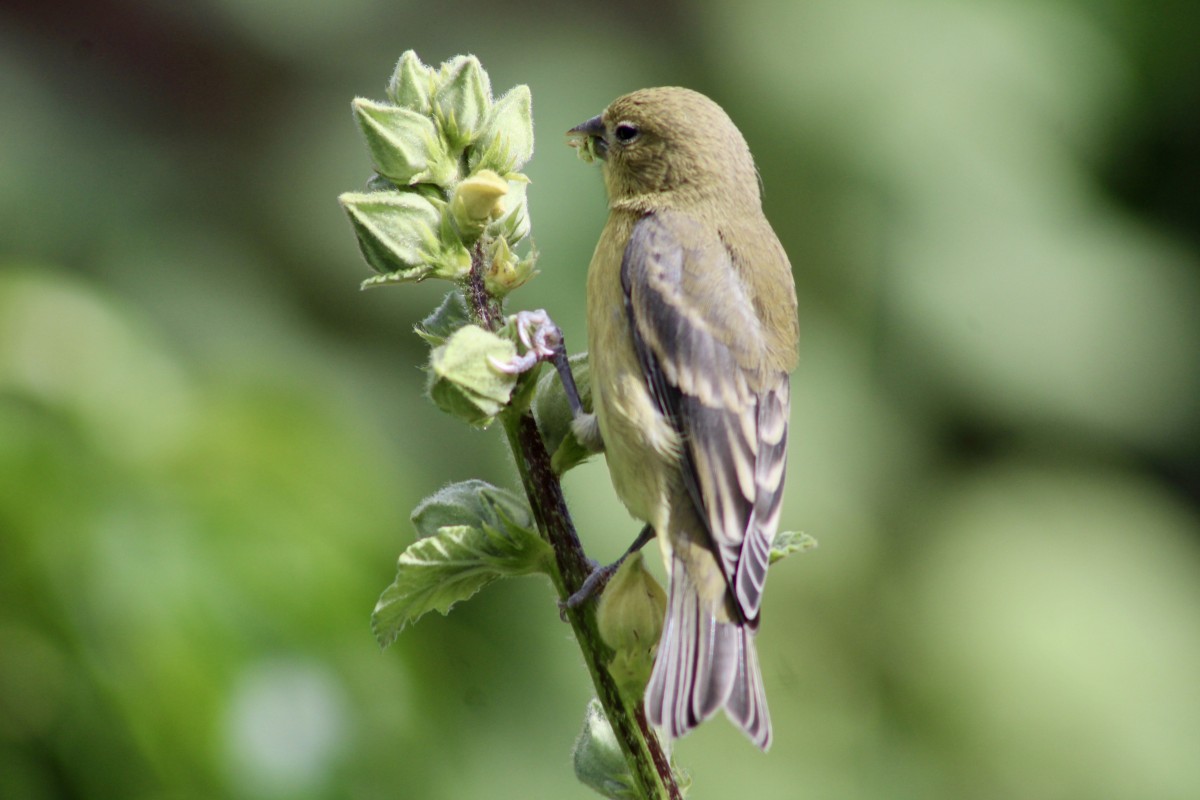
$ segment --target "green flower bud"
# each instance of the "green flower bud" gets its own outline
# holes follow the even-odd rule
[[[573,751],[574,770],[578,780],[604,797],[620,800],[635,800],[643,795],[632,775],[618,739],[609,722],[599,701],[593,697],[589,702],[585,716],[583,729],[575,744]]]
[[[528,86],[517,85],[496,102],[469,156],[470,169],[485,168],[504,174],[518,170],[532,157],[534,140],[531,111],[531,96]]]
[[[549,370],[539,376],[533,403],[533,411],[548,451],[552,454],[552,468],[556,474],[561,474],[585,461],[599,451],[591,449],[576,436],[575,418],[557,371]],[[593,411],[588,353],[576,352],[569,357],[569,363],[584,410],[589,414]]]
[[[509,173],[508,178],[508,194],[504,200],[505,211],[501,217],[490,224],[487,230],[490,236],[506,238],[510,245],[516,245],[529,234],[530,224],[527,210],[526,191],[528,179],[520,173]]]
[[[477,58],[473,56],[459,56],[442,65],[439,77],[440,83],[432,98],[432,110],[441,128],[442,133],[452,148],[460,152],[477,138],[489,113],[491,104],[490,83]]]
[[[363,254],[371,268],[382,274],[397,275],[399,280],[412,281],[422,280],[434,271],[431,254],[440,249],[434,231],[440,224],[440,210],[433,202],[414,192],[402,191],[380,191],[365,193],[344,193],[338,198],[353,225]]]
[[[376,170],[383,176],[399,186],[425,182],[449,185],[457,178],[457,159],[449,153],[438,134],[436,126],[428,117],[410,109],[356,97],[352,104],[355,118],[364,135]]]
[[[431,99],[437,72],[433,69],[423,64],[413,50],[408,50],[400,57],[387,88],[387,96],[397,105],[411,110],[428,117],[431,113]]]
[[[467,325],[454,332],[443,345],[432,350],[429,368],[429,395],[441,409],[477,426],[486,427],[507,405],[518,377],[501,371],[493,367],[492,360],[502,362],[511,361],[516,355],[516,347],[513,342],[474,325]]]
[[[494,296],[502,297],[525,283],[536,274],[534,257],[521,261],[513,254],[505,238],[497,238],[492,241],[489,247],[490,267],[484,275],[485,289]]]
[[[458,184],[451,201],[450,209],[460,231],[472,238],[477,238],[490,221],[502,215],[504,211],[504,198],[509,190],[509,183],[491,170],[482,170]]]
[[[662,631],[667,601],[665,592],[645,566],[640,550],[628,556],[610,580],[601,596],[597,610],[597,627],[602,640],[614,650],[614,656],[608,667],[624,696],[631,699],[640,698],[652,671],[655,649]]]

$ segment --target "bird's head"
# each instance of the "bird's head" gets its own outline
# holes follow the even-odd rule
[[[627,202],[649,207],[681,207],[717,198],[729,201],[759,202],[758,177],[746,141],[722,108],[698,92],[676,86],[638,90],[614,100],[603,113],[568,131],[570,142],[585,160],[601,159],[610,202],[615,206]]]

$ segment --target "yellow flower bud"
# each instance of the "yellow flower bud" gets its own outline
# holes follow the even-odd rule
[[[478,172],[462,181],[455,190],[454,202],[456,213],[460,210],[465,219],[477,223],[483,223],[504,213],[503,197],[509,192],[508,182],[496,173],[485,169]]]

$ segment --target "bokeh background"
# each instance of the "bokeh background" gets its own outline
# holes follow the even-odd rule
[[[766,209],[792,258],[801,299],[803,360],[794,382],[793,448],[783,525],[815,535],[821,546],[774,569],[760,644],[777,741],[765,758],[720,720],[677,744],[698,798],[1200,798],[1200,5],[1187,1],[896,0],[552,3],[216,0],[4,2],[0,21],[0,798],[584,798],[568,756],[589,696],[589,681],[544,579],[498,583],[447,617],[427,617],[381,654],[367,618],[412,533],[407,513],[424,496],[455,479],[517,483],[496,432],[469,432],[421,399],[423,348],[410,329],[441,297],[439,285],[359,292],[366,271],[335,195],[362,186],[370,167],[348,109],[354,94],[380,98],[396,57],[413,46],[428,63],[473,51],[497,88],[530,84],[538,136],[529,200],[542,273],[512,305],[549,308],[576,347],[585,341],[583,274],[605,213],[599,177],[563,146],[562,132],[634,87],[681,83],[713,95],[742,127],[762,168]],[[613,497],[602,462],[569,474],[566,487],[590,554],[612,559],[637,530]]]

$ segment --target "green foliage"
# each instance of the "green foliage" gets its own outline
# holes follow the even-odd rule
[[[493,588],[451,614],[407,629],[384,658],[363,638],[363,619],[403,547],[395,521],[444,481],[475,475],[507,487],[512,465],[496,439],[448,419],[424,400],[421,342],[409,332],[445,293],[429,285],[356,297],[344,279],[358,268],[349,231],[326,200],[330,184],[360,190],[367,154],[347,151],[358,124],[329,98],[349,81],[387,77],[398,41],[442,58],[462,40],[484,54],[497,90],[525,79],[538,99],[537,159],[528,166],[542,273],[533,289],[576,345],[582,345],[582,274],[604,215],[601,189],[559,135],[626,89],[662,82],[693,86],[719,99],[747,135],[762,174],[767,210],[793,262],[802,299],[802,360],[793,384],[793,431],[782,525],[818,535],[822,548],[772,578],[759,643],[778,743],[766,759],[717,725],[677,744],[709,797],[955,800],[985,791],[1001,797],[1199,798],[1200,556],[1194,477],[1200,359],[1194,112],[1197,4],[859,1],[822,3],[682,3],[689,25],[662,30],[663,47],[644,47],[644,16],[610,14],[598,25],[529,5],[309,4],[301,14],[250,1],[88,45],[14,10],[0,37],[0,93],[8,104],[2,137],[0,283],[10,283],[0,321],[0,798],[148,798],[588,797],[563,761],[562,709],[576,709],[586,681],[540,580]],[[299,701],[263,715],[239,703],[263,664],[303,662],[328,677],[339,714],[331,720]],[[565,478],[585,543],[613,556],[632,532],[598,463]],[[204,54],[202,72],[176,57],[133,71],[145,54]],[[296,745],[318,727],[333,745],[317,752]],[[169,6],[136,2],[121,7],[148,20]],[[399,189],[377,176],[368,191]]]
[[[446,294],[441,304],[415,327],[416,333],[429,344],[434,347],[442,345],[455,331],[469,323],[469,314],[461,292],[456,289]]]
[[[511,360],[516,354],[516,347],[513,342],[474,325],[466,325],[453,332],[446,341],[432,350],[430,358],[428,393],[439,408],[473,425],[487,427],[507,405],[518,380],[517,376],[497,369],[493,363]]]
[[[476,479],[449,486],[423,501],[412,514],[412,522],[420,538],[400,555],[395,581],[382,594],[372,616],[372,628],[381,646],[389,645],[406,626],[433,609],[446,615],[455,603],[467,599],[498,578],[545,572],[552,555],[548,544],[537,534],[528,508],[519,496]]]
[[[804,553],[816,548],[818,543],[816,539],[806,533],[793,531],[782,531],[777,533],[770,550],[769,563],[773,564],[793,553]]]
[[[573,748],[573,761],[575,773],[579,781],[610,800],[638,800],[640,796],[618,741],[598,700],[592,699],[587,706],[583,728]]]
[[[380,275],[365,282],[365,286],[417,281],[432,277],[462,282],[471,267],[470,247],[480,245],[489,258],[488,289],[500,298],[533,275],[533,255],[518,257],[512,249],[528,236],[529,224],[524,187],[529,179],[518,171],[533,154],[533,132],[529,89],[518,85],[496,102],[492,100],[489,79],[474,56],[458,56],[437,69],[423,65],[412,50],[402,55],[387,87],[388,103],[358,97],[351,106],[376,170],[366,193],[345,192],[339,199],[349,217],[368,265]]]

